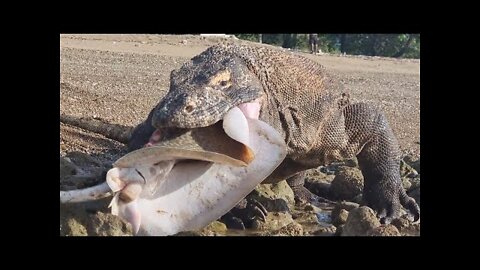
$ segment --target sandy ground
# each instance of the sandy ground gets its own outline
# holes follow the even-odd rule
[[[190,35],[132,35],[60,35],[60,110],[62,114],[92,117],[112,123],[133,126],[145,119],[150,110],[165,94],[169,87],[169,77],[172,70],[180,67],[185,61],[198,54],[210,46],[222,41],[222,38],[206,38]],[[297,52],[322,64],[334,73],[338,80],[342,82],[354,101],[365,101],[378,105],[385,113],[399,141],[403,153],[410,155],[416,160],[420,155],[420,60],[402,60],[386,58],[357,56],[315,55]],[[60,124],[60,154],[71,158],[75,163],[88,162],[88,156],[93,156],[105,164],[110,163],[126,152],[123,145],[100,135],[62,124]],[[79,214],[82,210],[62,205],[61,228],[62,221],[71,222],[68,218]],[[87,204],[83,206],[87,211],[106,210],[105,201],[91,207]],[[61,188],[70,189],[69,185],[61,183]],[[100,217],[96,217],[99,223],[106,222]],[[89,231],[89,225],[81,230]],[[118,234],[126,233],[122,229]]]
[[[162,98],[169,86],[169,75],[172,70],[178,68],[187,60],[220,41],[220,38],[210,38],[204,39],[199,36],[180,35],[60,35],[60,68],[61,95],[60,106],[61,113],[79,116],[91,116],[103,119],[109,122],[133,126],[142,121],[154,105]],[[420,154],[420,60],[400,60],[387,58],[322,55],[314,55],[299,53],[324,65],[327,69],[332,70],[350,93],[354,101],[364,101],[376,104],[384,111],[400,143],[402,151],[417,158]]]

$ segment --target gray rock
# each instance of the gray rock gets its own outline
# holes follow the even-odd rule
[[[332,218],[334,218],[339,215],[340,211],[343,209],[347,211],[350,211],[354,209],[359,207],[360,205],[357,203],[345,201],[341,201],[343,202],[338,203],[332,211]]]
[[[290,208],[287,202],[283,199],[260,199],[261,203],[265,208],[267,211],[272,212],[289,212],[290,210]]]
[[[401,160],[400,165],[400,171],[401,177],[408,177],[412,178],[418,175],[418,172],[413,168],[408,163],[403,160]]]
[[[332,218],[331,213],[332,212],[328,211],[319,210],[315,212],[315,213],[317,217],[318,222],[321,223],[327,223],[331,224],[332,222]]]
[[[283,199],[288,202],[288,203],[293,204],[295,203],[294,199],[294,195],[293,191],[285,180],[274,184],[271,184],[271,189],[274,193],[277,196],[273,198],[276,199]]]
[[[403,215],[402,217],[392,220],[391,225],[395,226],[401,234],[401,235],[406,236],[416,236],[420,235],[420,222],[413,222],[413,218],[411,216],[407,215]]]
[[[318,167],[319,171],[325,174],[329,175],[333,175],[335,174],[335,170],[332,169],[332,167],[323,166],[319,166],[321,167]]]
[[[305,205],[304,210],[307,211],[314,211],[314,207],[310,204],[306,204],[308,205]]]
[[[88,234],[86,228],[79,221],[74,218],[70,218],[66,220],[65,224],[60,223],[60,234],[63,236],[88,236]]]
[[[249,195],[249,197],[255,199],[263,204],[267,201],[273,201],[277,199],[281,199],[290,204],[294,204],[294,195],[292,189],[290,188],[285,180],[275,184],[261,184],[257,185],[255,189]],[[263,206],[267,207],[266,205]]]
[[[418,203],[419,207],[421,203],[420,202],[420,187],[417,188],[412,190],[406,193],[410,196],[415,199],[415,201]]]
[[[305,182],[305,186],[308,190],[317,195],[321,197],[327,198],[330,194],[329,193],[331,185],[331,183],[324,180],[317,180],[315,181],[307,181]],[[334,178],[333,174],[332,176],[332,180]]]
[[[294,195],[292,190],[284,180],[280,182],[275,184],[260,184],[247,196],[251,199],[255,199],[263,205],[267,211],[271,211],[276,212],[280,211],[282,212],[289,211],[289,207],[288,204],[294,205]]]
[[[306,173],[306,181],[309,181],[309,179],[314,180],[312,181],[319,180],[323,180],[330,176],[322,171],[319,166],[319,168],[307,170]]]
[[[343,209],[342,209],[337,213],[339,214],[333,217],[333,222],[331,223],[335,226],[338,226],[346,223],[349,213],[347,210]]]
[[[117,216],[110,214],[101,212],[97,212],[97,213],[91,216],[91,221],[87,225],[87,229],[88,235],[101,236],[131,236],[133,233],[132,228],[130,224],[126,223]]]
[[[410,186],[409,191],[413,190],[420,187],[420,176],[417,176],[417,177],[410,179],[411,187]]]
[[[363,176],[360,170],[356,168],[341,166],[338,170],[334,179],[331,184],[330,191],[330,197],[339,200],[351,200],[356,196],[362,193],[363,187]]]
[[[294,221],[290,223],[276,231],[273,232],[272,235],[279,236],[301,236],[304,234],[303,227],[298,223]]]
[[[408,156],[407,155],[404,159],[405,162],[409,165],[415,170],[419,173],[420,173],[420,157],[418,160],[414,161],[412,157]]]
[[[412,185],[410,181],[407,177],[403,177],[405,178],[402,178],[402,185],[405,190],[409,190]]]
[[[60,204],[60,236],[115,236],[132,235],[133,232],[130,224],[126,223],[116,216],[110,214],[110,209],[108,208],[111,198],[107,198],[99,200],[78,203],[64,204]]]
[[[174,235],[175,236],[202,236],[201,232],[199,231],[183,231],[185,232],[180,232]]]
[[[214,221],[198,232],[202,236],[221,236],[226,234],[227,230],[227,226],[223,223],[219,221]]]
[[[401,236],[400,232],[399,231],[394,225],[390,224],[388,225],[383,225],[372,229],[366,234],[369,236]]]
[[[312,235],[319,236],[331,236],[335,235],[335,233],[337,229],[336,227],[330,224],[331,225],[325,226],[321,226],[319,229],[312,233]]]
[[[393,220],[392,220],[391,224],[393,225],[401,232],[406,229],[410,227],[411,221],[405,217],[399,217],[401,218],[397,218]]]
[[[344,224],[337,226],[336,229],[334,236],[342,236],[344,225]]]
[[[259,221],[261,220],[255,219],[252,223],[252,228],[254,229],[266,231],[276,231],[285,226],[293,222],[292,216],[287,211],[286,213],[280,212],[269,212],[267,216],[266,215],[266,220],[265,222]]]
[[[368,235],[369,231],[381,225],[374,212],[372,209],[366,206],[362,206],[354,209],[350,211],[348,217],[344,226],[342,230],[342,236],[364,236]]]
[[[351,200],[351,202],[359,204],[362,204],[363,202],[363,194],[360,194],[356,196]]]

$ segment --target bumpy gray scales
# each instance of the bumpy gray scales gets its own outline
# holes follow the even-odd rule
[[[365,180],[363,197],[368,206],[376,210],[384,223],[399,215],[401,205],[412,212],[417,220],[420,215],[420,209],[414,199],[410,198],[402,187],[399,170],[401,155],[397,141],[383,113],[364,103],[350,104],[348,97],[320,64],[289,52],[252,45],[220,44],[209,48],[183,65],[179,70],[172,71],[170,88],[167,94],[151,112],[145,121],[135,128],[129,143],[130,151],[142,147],[156,129],[191,128],[208,126],[220,121],[228,110],[240,104],[250,102],[258,102],[261,106],[259,118],[272,126],[282,134],[288,147],[288,156],[281,164],[263,183],[273,183],[287,178],[298,198],[313,196],[303,186],[303,171],[333,162],[357,156]]]

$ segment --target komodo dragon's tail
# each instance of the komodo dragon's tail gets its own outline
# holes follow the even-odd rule
[[[75,116],[60,114],[60,122],[66,124],[74,126],[96,133],[100,134],[108,138],[122,143],[127,144],[132,133],[134,128],[129,126],[108,123],[98,119],[94,119],[93,117],[75,117]]]

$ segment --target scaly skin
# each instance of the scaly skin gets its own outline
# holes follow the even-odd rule
[[[400,153],[397,141],[383,114],[367,104],[350,104],[348,96],[341,91],[341,87],[332,80],[322,66],[306,58],[287,52],[261,47],[230,44],[221,44],[210,48],[183,65],[180,69],[172,72],[170,89],[168,93],[150,113],[148,119],[137,127],[132,136],[129,145],[132,150],[148,142],[148,137],[152,130],[174,128],[193,128],[211,125],[219,121],[229,109],[240,104],[253,101],[261,103],[260,119],[268,123],[283,135],[288,148],[287,158],[263,183],[272,183],[288,178],[297,198],[311,200],[312,196],[303,186],[304,178],[295,175],[305,170],[356,156],[365,178],[364,198],[368,205],[375,210],[385,223],[398,216],[401,204],[412,212],[417,220],[420,215],[420,210],[414,199],[408,197],[402,187],[399,172]]]

